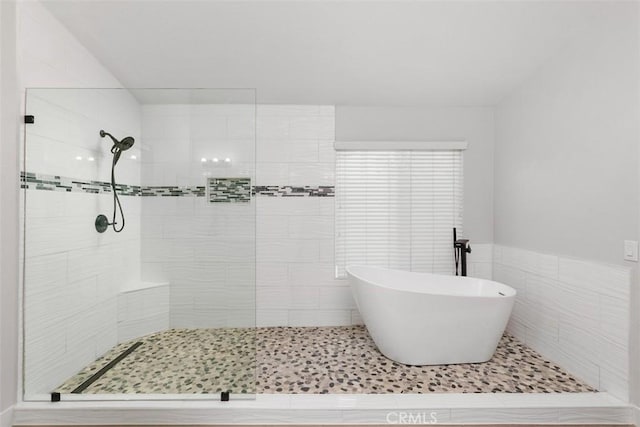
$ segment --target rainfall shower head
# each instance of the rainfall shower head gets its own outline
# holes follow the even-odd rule
[[[100,130],[100,136],[103,137],[107,136],[110,137],[114,144],[111,150],[113,154],[116,150],[123,151],[127,150],[133,146],[135,142],[134,138],[130,136],[126,137],[119,141],[109,133],[104,131],[105,130]]]

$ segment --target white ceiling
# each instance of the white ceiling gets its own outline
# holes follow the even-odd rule
[[[290,1],[66,1],[50,0],[45,3],[49,10],[128,87],[228,87],[257,88],[259,103],[280,103],[368,105],[494,105],[560,49],[578,39],[591,28],[595,19],[606,17],[612,2],[492,1]]]

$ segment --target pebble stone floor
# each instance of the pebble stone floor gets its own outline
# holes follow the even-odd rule
[[[595,390],[548,361],[509,335],[503,337],[493,358],[486,363],[430,366],[407,366],[389,360],[380,354],[364,326],[343,327],[283,327],[248,329],[172,329],[120,344],[59,387],[56,392],[68,393],[138,340],[143,344],[90,386],[82,393],[218,393],[226,389],[236,393],[310,393],[314,394],[337,393],[499,393],[591,392]]]

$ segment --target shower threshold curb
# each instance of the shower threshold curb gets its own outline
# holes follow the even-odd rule
[[[634,424],[634,414],[632,406],[603,392],[599,393],[462,394],[386,395],[289,395],[285,394],[255,395],[255,399],[224,401],[202,400],[202,395],[192,399],[177,395],[110,395],[107,401],[105,395],[97,396],[82,395],[71,401],[67,399],[59,403],[41,402],[21,402],[15,406],[14,425],[94,425],[121,424],[125,425],[148,424],[369,424],[457,424],[490,423],[549,424]]]

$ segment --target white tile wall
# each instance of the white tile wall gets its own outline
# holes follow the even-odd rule
[[[334,185],[334,163],[333,144],[335,137],[335,112],[333,106],[295,106],[259,105],[257,111],[257,185]]]
[[[207,176],[225,177],[246,176],[255,177],[255,108],[251,105],[183,105],[179,104],[167,105],[145,104],[142,108],[143,134],[145,150],[143,161],[142,181],[144,185],[204,185]],[[213,158],[223,159],[228,157],[232,159],[232,165],[210,163]],[[201,163],[202,158],[209,159],[206,163]]]
[[[27,113],[36,116],[35,123],[26,127],[28,139],[25,150],[27,166],[40,173],[105,181],[109,179],[111,163],[111,141],[100,137],[99,132],[102,128],[120,138],[129,135],[134,137],[138,143],[123,155],[118,171],[117,177],[123,182],[139,182],[140,169],[137,161],[132,161],[129,156],[134,155],[140,159],[140,109],[135,99],[126,91],[114,90],[112,94],[107,90],[79,89],[30,89],[28,93],[26,104]],[[121,116],[110,113],[109,109],[116,109]]]
[[[255,202],[231,204],[207,204],[204,197],[145,197],[142,201],[142,276],[145,281],[170,281],[170,299],[169,322],[171,327],[200,327],[255,326]],[[142,180],[145,185],[205,186],[207,177],[255,176],[255,107],[247,105],[150,105],[143,105],[142,125],[145,148],[142,173]],[[232,158],[232,166],[209,162],[215,157],[221,159]],[[203,164],[201,158],[210,160]]]
[[[68,377],[112,347],[117,341],[117,322],[116,297],[120,287],[138,281],[140,272],[139,250],[139,199],[123,198],[124,209],[127,214],[127,228],[119,235],[98,235],[92,226],[96,213],[108,211],[112,204],[109,195],[100,195],[30,190],[26,194],[25,285],[25,362],[26,368],[25,389],[28,393],[50,391]]]
[[[601,391],[606,391],[626,401],[628,396],[629,348],[629,296],[632,270],[623,266],[610,265],[535,252],[521,249],[494,245],[493,278],[515,288],[518,293],[514,310],[508,326],[508,331],[526,344]]]
[[[140,281],[140,198],[121,197],[127,220],[127,228],[117,236],[114,232],[98,235],[93,225],[97,213],[106,213],[112,208],[110,195],[29,190],[26,195],[25,284],[24,288],[25,312],[25,390],[29,393],[47,393],[115,345],[118,338],[117,311],[117,295],[121,288]]]
[[[258,197],[257,201],[257,321],[259,326],[310,326],[347,325],[361,323],[347,281],[335,279],[333,258],[334,214],[334,198],[280,198]],[[259,185],[334,185],[334,110],[332,106],[280,106],[262,105],[258,107],[257,180]]]
[[[148,280],[171,280],[171,326],[224,326],[230,324],[233,313],[247,313],[237,320],[244,324],[256,320],[248,315],[249,303],[256,302],[258,325],[348,324],[359,321],[346,282],[333,279],[333,198],[278,198],[258,197],[249,204],[207,206],[202,199],[179,199],[144,198],[143,203],[143,279]],[[255,175],[255,185],[334,185],[334,109],[330,106],[283,106],[261,105],[257,107],[257,122],[252,121],[254,110],[241,106],[149,106],[143,106],[143,132],[146,148],[142,175],[144,184],[165,185],[203,185],[206,176]],[[223,168],[201,163],[200,158],[226,157],[233,158],[233,167]],[[249,268],[255,257],[257,262],[256,291],[252,296],[253,271]],[[230,269],[243,265],[248,273],[241,277],[234,277]],[[186,168],[192,170],[188,178],[180,175]],[[257,145],[253,146],[254,123],[257,134]],[[256,158],[258,163],[255,172],[249,167]],[[254,208],[257,215],[254,225]]]

